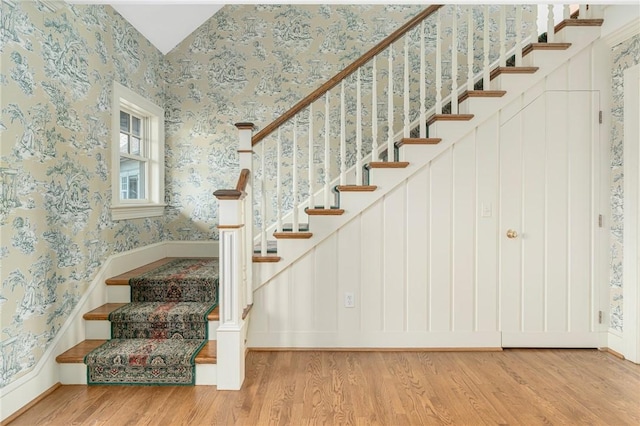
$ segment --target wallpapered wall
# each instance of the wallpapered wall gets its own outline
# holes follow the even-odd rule
[[[166,230],[166,218],[113,222],[109,210],[111,195],[110,179],[111,101],[112,80],[117,81],[162,106],[164,61],[163,55],[111,8],[100,6],[68,6],[61,2],[56,12],[35,2],[1,1],[0,37],[2,61],[0,79],[1,100],[0,205],[0,257],[1,267],[0,311],[2,326],[0,337],[0,385],[4,386],[24,374],[35,365],[85,291],[100,266],[110,254],[157,242],[172,237]]]
[[[624,195],[623,191],[624,179],[623,167],[624,121],[624,71],[629,68],[640,63],[640,35],[637,35],[613,47],[612,52],[613,65],[612,70],[612,94],[613,104],[611,108],[612,121],[611,138],[611,189],[610,193],[612,217],[611,221],[610,252],[611,256],[610,273],[610,327],[622,333],[623,327],[623,221],[623,205]]]
[[[211,196],[211,188],[233,187],[237,178],[237,130],[232,124],[241,121],[249,121],[262,128],[330,78],[421,10],[424,6],[382,5],[333,6],[323,5],[244,5],[226,6],[167,55],[168,62],[167,139],[172,160],[167,166],[167,194],[176,216],[170,225],[170,230],[187,238],[217,237],[215,226],[217,215],[217,204]],[[297,158],[308,155],[300,151]],[[290,149],[284,156],[291,158]]]
[[[380,5],[337,6],[321,5],[246,5],[225,7],[166,56],[168,60],[167,138],[172,160],[168,166],[167,191],[175,218],[170,225],[172,232],[190,238],[216,237],[217,204],[210,196],[210,188],[233,187],[237,173],[219,173],[237,165],[237,130],[232,124],[239,121],[253,122],[260,129],[269,123],[424,8],[424,6]],[[266,221],[269,225],[275,221],[276,204],[275,189],[277,160],[275,134],[257,146],[254,165],[259,164],[261,147],[266,145],[266,175],[269,204]],[[309,113],[305,110],[298,118],[298,179],[301,197],[308,195],[308,133]],[[383,102],[378,108],[378,140],[380,145],[386,141],[388,57],[383,52],[378,60],[378,100]],[[324,97],[314,107],[316,187],[321,187],[324,177]],[[346,85],[347,167],[355,163],[355,78],[349,78]],[[402,127],[403,41],[394,46],[395,133]],[[363,73],[363,154],[371,152],[371,67],[367,64]],[[339,169],[339,88],[334,88],[331,97],[331,177],[336,177]],[[466,80],[467,8],[458,9],[458,41],[459,85]],[[290,122],[283,131],[283,188],[292,188],[291,159],[293,155],[292,126]],[[418,83],[420,60],[416,49],[410,54],[411,110],[414,118],[419,110]],[[498,32],[499,8],[493,5],[490,9],[491,45],[491,60],[497,59],[499,53]],[[450,46],[453,5],[441,7],[443,47]],[[435,19],[430,19],[426,24],[427,56],[435,57]],[[524,6],[522,33],[527,36],[536,18],[532,6]],[[507,7],[507,37],[511,43],[515,38],[515,8]],[[483,61],[482,38],[476,37],[475,45],[474,71],[479,72]],[[483,8],[474,8],[474,33],[481,35],[484,23]],[[427,91],[435,93],[433,61],[427,61]],[[451,69],[445,65],[443,69],[444,95],[449,94]],[[282,195],[284,211],[292,210],[293,200],[289,192]],[[409,32],[412,46],[419,46],[418,31]],[[256,206],[254,227],[261,223],[260,208]],[[255,177],[262,180],[262,171],[255,167]],[[444,59],[450,64],[450,52],[444,52]],[[427,102],[427,109],[435,103],[432,96]],[[257,185],[255,197],[261,196]]]

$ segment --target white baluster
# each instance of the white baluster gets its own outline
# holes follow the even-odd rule
[[[500,67],[505,67],[507,58],[506,57],[506,6],[500,6],[499,23],[499,43],[500,47],[499,64]]]
[[[314,180],[314,151],[313,118],[313,104],[309,104],[309,126],[308,130],[309,146],[308,148],[309,152],[308,176],[309,184],[309,202],[308,206],[311,210],[315,206],[314,197],[314,190],[313,186]]]
[[[324,184],[324,197],[323,202],[325,210],[330,208],[330,179],[331,181],[330,172],[331,168],[330,157],[330,92],[327,90],[325,97],[325,129],[324,152],[324,163],[325,167]]]
[[[585,4],[580,4],[579,7],[579,16],[578,14],[579,19],[584,19],[588,18],[587,13],[587,5]],[[637,3],[636,4],[637,6]]]
[[[393,45],[389,45],[388,62],[388,118],[387,116],[388,124],[387,151],[387,161],[393,161],[393,151],[394,153],[393,138],[394,134],[393,131],[394,113],[393,108],[394,99],[393,88]]]
[[[341,113],[340,145],[340,156],[341,160],[340,167],[340,185],[346,185],[346,122],[345,99],[345,80],[342,80],[341,85],[340,99],[341,105],[340,109]]]
[[[436,19],[436,76],[436,93],[435,114],[442,114],[442,73],[441,66],[442,58],[441,25],[441,16],[440,9],[438,9]]]
[[[404,39],[404,83],[403,102],[404,109],[403,137],[408,138],[410,134],[410,114],[409,107],[410,109],[409,96],[409,38],[408,34],[405,34]]]
[[[516,35],[515,44],[516,42],[515,61],[515,66],[522,66],[522,9],[522,5],[515,5],[516,11],[515,27]]]
[[[570,11],[570,6],[569,4],[565,4],[563,7],[563,19],[570,19],[571,12]]]
[[[452,33],[451,56],[451,74],[452,78],[451,101],[451,114],[458,114],[458,95],[457,93],[458,89],[457,76],[458,78],[457,61],[458,46],[457,17],[457,5],[453,5],[452,24]]]
[[[261,248],[261,255],[266,257],[267,253],[267,229],[266,216],[267,212],[266,179],[265,154],[265,147],[266,143],[262,141],[260,154],[261,156],[261,171],[262,175],[261,184]]]
[[[293,232],[299,232],[299,225],[298,202],[298,183],[297,156],[297,124],[298,118],[297,114],[294,118],[293,126],[292,161],[292,199],[293,207]]]
[[[550,4],[548,5],[547,26],[547,43],[551,43],[554,42],[555,37],[554,22],[554,5]]]
[[[421,139],[426,137],[426,65],[425,42],[425,20],[421,21],[420,38],[420,107],[419,135]]]
[[[467,34],[467,90],[471,92],[474,88],[474,75],[473,71],[474,57],[474,33],[473,6],[469,6],[467,9],[467,25],[468,29]]]
[[[372,105],[371,109],[372,125],[372,148],[371,153],[372,157],[372,161],[378,161],[378,143],[377,136],[378,138],[377,108],[377,56],[374,56],[372,62]]]
[[[537,6],[538,5],[534,4],[532,6],[531,4],[533,20],[531,27],[531,33],[530,37],[531,37],[530,43],[537,43],[538,41],[539,32],[538,28],[537,19],[538,14],[537,10]]]
[[[362,180],[362,112],[361,89],[361,70],[359,67],[357,71],[356,100],[357,104],[356,119],[356,185],[362,185],[363,181]]]
[[[283,227],[282,218],[283,213],[282,204],[282,194],[281,175],[282,153],[281,126],[279,127],[277,133],[277,150],[276,157],[277,155],[276,185],[276,189],[277,193],[276,197],[277,201],[277,223],[276,228],[277,232],[282,232]]]
[[[483,65],[483,90],[490,90],[490,53],[489,24],[490,17],[489,14],[489,6],[485,5],[484,8],[484,17],[483,40],[483,54],[484,58]]]

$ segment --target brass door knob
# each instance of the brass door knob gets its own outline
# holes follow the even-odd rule
[[[517,238],[518,235],[516,231],[511,229],[509,229],[508,231],[507,229],[506,235],[509,239],[513,239]]]

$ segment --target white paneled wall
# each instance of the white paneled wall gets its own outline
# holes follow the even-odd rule
[[[592,178],[569,166],[568,155],[594,156],[594,151],[553,143],[553,137],[563,138],[563,132],[585,132],[583,138],[593,138],[593,129],[579,130],[567,123],[567,108],[562,97],[556,102],[533,102],[552,90],[592,90],[592,83],[588,71],[591,60],[590,50],[586,49],[544,81],[483,122],[453,145],[266,284],[256,290],[249,335],[249,347],[501,347],[502,339],[500,317],[511,322],[510,330],[553,332],[576,329],[592,332],[594,327],[584,330],[573,319],[593,316],[598,303],[593,290],[585,293],[590,300],[576,301],[564,323],[549,319],[558,311],[566,312],[567,288],[544,287],[547,280],[561,281],[566,274],[579,281],[590,278],[595,234],[574,232],[557,245],[549,246],[545,235],[564,232],[570,222],[593,219],[596,202],[589,188],[580,190],[578,204],[590,212],[585,216],[573,216],[566,206],[567,191],[593,183]],[[522,275],[517,268],[504,268],[504,262],[521,262],[535,285],[521,294],[521,287],[501,287],[501,280],[520,282]],[[505,226],[512,226],[519,230],[526,224],[528,237],[526,245],[505,238]],[[531,104],[540,110],[540,117],[545,123],[512,119]],[[505,144],[500,138],[506,134],[540,140],[540,144]],[[573,187],[564,185],[556,191],[546,191],[549,182],[570,182]],[[520,222],[506,224],[501,217],[509,214],[510,207]],[[355,294],[355,308],[345,307],[345,293]],[[524,256],[522,246],[544,254],[537,256]],[[505,181],[499,173],[508,171],[511,166],[514,179]],[[546,160],[550,175],[543,179],[545,171],[538,168]],[[546,310],[521,309],[529,302]],[[501,306],[501,299],[520,301],[509,306]],[[575,227],[588,230],[593,224],[575,223]],[[576,247],[577,253],[572,261],[568,244]],[[505,133],[505,126],[516,126]],[[533,195],[523,197],[521,190]],[[541,210],[543,214],[526,215]]]

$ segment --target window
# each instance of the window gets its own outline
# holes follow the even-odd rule
[[[164,209],[164,113],[163,109],[114,81],[114,110],[112,124],[113,141],[112,146],[112,220],[130,219],[163,215]]]

